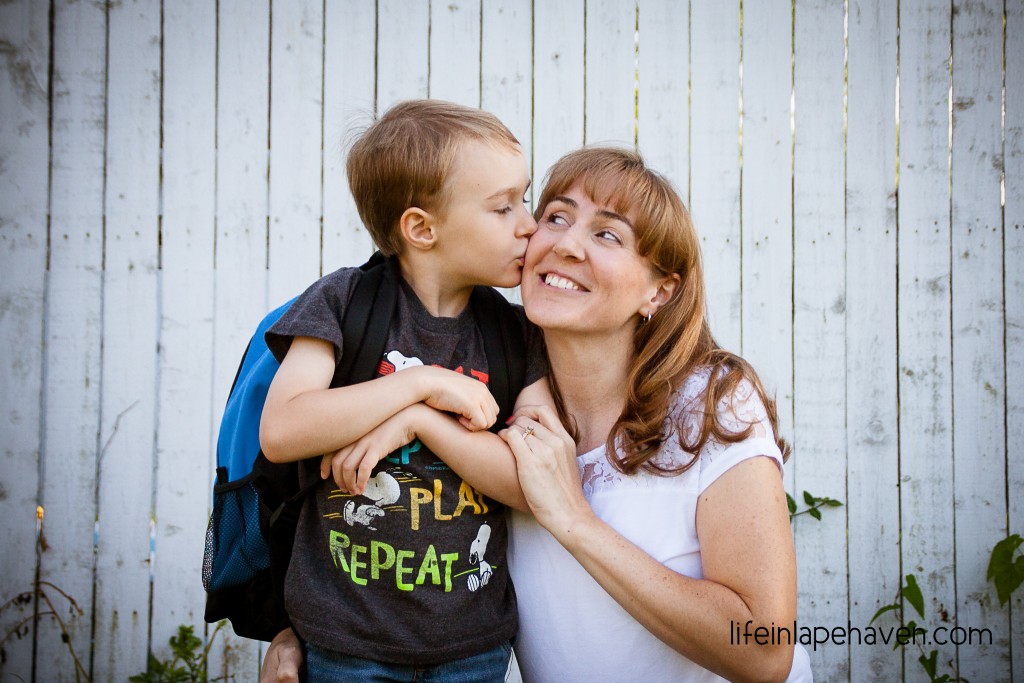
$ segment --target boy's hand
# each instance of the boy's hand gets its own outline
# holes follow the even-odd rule
[[[455,414],[463,426],[470,431],[477,431],[486,429],[493,425],[498,415],[498,405],[484,382],[457,372],[441,368],[427,367],[427,392],[423,402],[430,407],[441,411]]]
[[[333,453],[323,455],[321,466],[321,478],[326,479],[333,475],[334,480],[341,491],[355,495],[362,494],[376,464],[395,450],[417,439],[415,428],[415,418],[419,410],[431,410],[420,404],[416,404],[401,411],[382,423],[355,442]]]

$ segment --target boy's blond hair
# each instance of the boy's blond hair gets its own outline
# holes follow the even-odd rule
[[[446,185],[459,145],[469,139],[515,146],[520,143],[504,124],[489,112],[440,100],[423,99],[399,102],[373,123],[356,141],[348,154],[346,168],[350,187],[359,215],[380,251],[387,257],[401,252],[402,240],[397,224],[405,210],[414,206],[429,211],[443,213],[446,201]]]

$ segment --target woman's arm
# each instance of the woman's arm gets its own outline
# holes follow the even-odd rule
[[[299,683],[298,671],[302,668],[304,661],[301,643],[292,629],[288,628],[280,632],[272,641],[266,652],[260,674],[260,683]]]
[[[553,416],[540,410],[532,418],[521,418],[504,435],[515,455],[522,489],[536,518],[625,610],[658,638],[693,661],[731,680],[784,680],[791,668],[793,645],[730,644],[730,636],[735,623],[752,632],[759,626],[790,626],[795,618],[795,558],[778,467],[769,458],[758,457],[743,461],[726,472],[705,491],[698,501],[696,521],[705,579],[689,578],[669,569],[595,516],[582,491],[572,442]],[[524,431],[532,426],[535,430],[524,439]]]

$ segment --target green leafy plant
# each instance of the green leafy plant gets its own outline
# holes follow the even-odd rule
[[[177,634],[169,639],[171,657],[166,660],[160,660],[151,651],[148,656],[147,671],[128,678],[131,683],[205,683],[209,681],[224,680],[223,676],[209,680],[207,666],[209,653],[216,636],[226,622],[222,621],[215,628],[205,648],[201,639],[195,635],[192,626],[180,625]]]
[[[843,505],[840,501],[827,497],[816,497],[805,490],[803,493],[803,501],[808,507],[798,511],[798,505],[795,499],[787,493],[786,496],[790,519],[791,521],[796,517],[803,514],[808,514],[815,519],[820,521],[822,519],[821,508],[826,507],[838,507]]]
[[[986,578],[995,585],[1000,606],[1004,606],[1012,594],[1024,581],[1024,555],[1019,551],[1024,540],[1019,534],[1012,534],[998,543],[992,550]]]
[[[969,683],[968,679],[946,673],[939,674],[938,650],[932,650],[926,654],[923,646],[916,636],[924,630],[913,620],[905,621],[904,601],[910,604],[921,619],[924,619],[925,602],[923,594],[913,574],[908,574],[905,578],[906,583],[899,589],[892,603],[882,606],[871,619],[869,625],[874,623],[879,617],[888,612],[893,612],[900,623],[905,625],[898,631],[894,640],[894,650],[914,643],[920,652],[918,661],[927,674],[931,683]]]

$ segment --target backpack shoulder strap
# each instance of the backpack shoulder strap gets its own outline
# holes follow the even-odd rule
[[[471,302],[482,337],[487,358],[490,389],[499,406],[499,415],[491,431],[503,429],[512,413],[517,398],[524,385],[526,368],[526,347],[524,329],[514,308],[500,293],[490,287],[477,286],[471,296]]]
[[[375,377],[384,351],[388,332],[397,304],[398,291],[397,266],[394,259],[387,259],[377,252],[360,268],[360,273],[346,307],[341,325],[343,346],[340,359],[330,386],[338,387],[370,380]],[[309,494],[320,482],[314,478],[274,511],[270,518],[270,525],[274,526],[285,508]]]
[[[398,295],[398,281],[394,259],[386,259],[378,252],[359,268],[361,272],[345,310],[342,322],[342,344],[341,357],[330,386],[335,387],[367,381],[375,377],[385,346],[388,332],[396,307]]]

